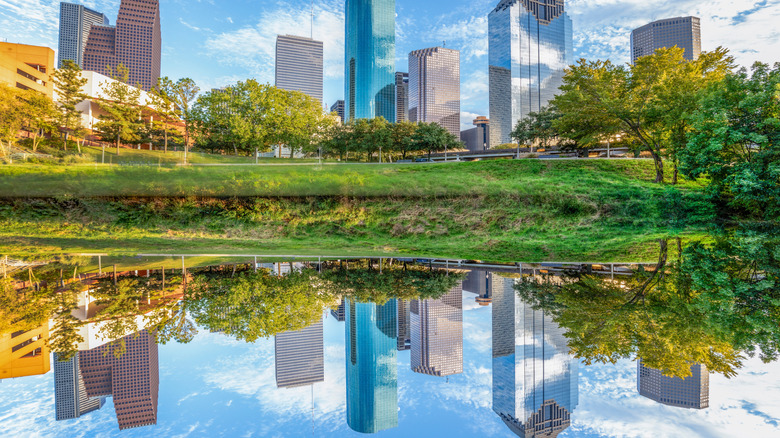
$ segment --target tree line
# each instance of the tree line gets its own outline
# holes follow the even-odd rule
[[[580,61],[566,72],[558,95],[544,108],[519,121],[511,135],[520,143],[576,149],[597,147],[607,142],[651,155],[655,164],[656,182],[663,182],[669,173],[667,166],[672,166],[671,181],[676,184],[679,173],[689,178],[709,177],[708,191],[718,202],[732,208],[772,217],[780,213],[780,80],[780,63],[772,66],[756,62],[750,70],[743,68],[735,70],[733,57],[725,49],[719,48],[692,61],[683,58],[683,48],[658,49],[653,55],[641,57],[632,65],[616,65],[608,61]]]

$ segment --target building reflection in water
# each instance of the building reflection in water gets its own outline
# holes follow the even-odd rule
[[[393,428],[398,426],[397,357],[397,302],[393,299],[382,305],[371,303],[357,303],[347,298],[345,307],[346,327],[346,394],[347,423],[352,430],[363,433],[373,433]]]
[[[288,388],[309,385],[324,381],[324,354],[323,321],[321,320],[310,326],[300,330],[280,333],[275,336],[275,371],[277,387]]]
[[[514,290],[515,279],[507,278],[491,273],[492,298],[493,398],[493,409],[516,435],[527,438],[556,436],[571,424],[571,415],[578,403],[578,362],[570,355],[564,332],[550,317],[522,300]]]
[[[709,407],[709,373],[705,365],[695,364],[690,367],[692,375],[685,378],[663,376],[661,370],[645,367],[639,359],[637,365],[637,389],[640,395],[660,403],[671,406],[693,409],[704,409]]]
[[[463,314],[462,281],[443,296],[437,299],[411,300],[411,369],[418,373],[439,376],[445,376],[463,373]]]
[[[90,398],[87,393],[80,367],[79,354],[78,351],[75,356],[66,361],[60,361],[57,353],[54,354],[54,375],[55,397],[55,419],[59,421],[78,418],[86,414],[102,408],[105,402],[105,397]]]
[[[49,322],[44,322],[40,326],[26,331],[22,330],[12,331],[0,334],[0,379],[14,378],[47,374],[50,370],[50,357],[48,345],[49,335]]]
[[[87,351],[80,351],[78,355],[80,369],[87,395],[91,398],[112,396],[120,430],[156,424],[159,382],[158,346],[153,335],[146,330],[126,336],[122,339],[126,346],[126,351],[118,358],[114,355],[110,343]]]

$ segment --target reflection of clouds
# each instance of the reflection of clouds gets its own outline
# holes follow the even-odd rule
[[[588,367],[580,367],[580,403],[573,416],[572,431],[595,433],[608,436],[647,437],[678,437],[682,436],[723,437],[745,436],[756,437],[778,436],[780,432],[780,400],[777,396],[780,390],[780,383],[776,380],[768,381],[762,374],[767,372],[774,376],[780,375],[780,363],[764,364],[758,359],[747,360],[745,370],[732,380],[715,374],[710,375],[710,408],[701,411],[669,407],[639,396],[636,389],[636,363],[621,360],[617,365],[596,365]],[[760,372],[749,372],[751,368]],[[761,409],[750,409],[756,405]]]

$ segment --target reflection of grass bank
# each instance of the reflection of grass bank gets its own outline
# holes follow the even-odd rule
[[[272,199],[266,198],[200,199],[162,198],[151,201],[147,199],[18,200],[0,202],[0,253],[23,254],[87,253],[102,252],[116,255],[146,253],[369,255],[390,254],[413,254],[499,261],[630,261],[652,260],[657,252],[656,239],[683,232],[691,233],[701,227],[678,220],[680,215],[667,212],[670,197],[663,193],[648,193],[646,197],[611,195],[603,198],[518,196],[445,197],[422,200],[405,198],[379,199],[334,198]],[[695,200],[684,198],[671,201],[683,214]]]

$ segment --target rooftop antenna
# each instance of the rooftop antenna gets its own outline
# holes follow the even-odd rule
[[[311,39],[313,39],[313,19],[314,21],[313,5],[314,1],[312,0],[311,3]]]
[[[446,40],[444,40],[443,43],[443,47],[446,47]]]

